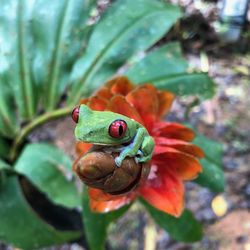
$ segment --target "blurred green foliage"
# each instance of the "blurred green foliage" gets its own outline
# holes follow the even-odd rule
[[[96,0],[52,0],[1,0],[0,19],[0,181],[0,240],[23,249],[34,249],[75,240],[86,234],[90,249],[102,249],[105,243],[106,231],[109,224],[123,214],[129,207],[107,215],[94,215],[88,208],[88,198],[85,192],[81,193],[77,191],[74,179],[70,170],[72,162],[67,156],[54,146],[46,144],[30,144],[27,138],[31,131],[49,120],[69,114],[74,106],[82,98],[89,95],[125,65],[124,74],[137,84],[150,82],[159,88],[170,90],[179,95],[195,95],[203,99],[212,97],[215,90],[215,84],[206,74],[189,70],[187,62],[182,55],[178,43],[173,43],[149,50],[171,27],[182,15],[178,7],[162,1],[140,0],[117,0],[108,8],[98,21],[90,25],[91,14],[96,7]],[[168,231],[173,238],[185,241],[195,241],[201,239],[201,227],[189,211],[178,219],[165,215],[145,204],[146,208],[158,224]],[[47,197],[47,201],[58,209],[64,208],[65,214],[60,219],[74,223],[76,218],[70,213],[74,210],[80,216],[80,210],[84,227],[61,228],[40,214],[36,207],[28,197],[26,186],[22,184],[23,178],[29,182],[28,190],[38,190]],[[196,182],[215,191],[221,191],[223,187],[223,171],[217,166],[221,164],[221,149],[212,146],[214,150],[210,150],[210,142],[204,137],[198,137],[197,142],[207,152],[206,144],[209,151],[203,161],[205,171]],[[66,93],[67,102],[62,107],[62,101]],[[142,59],[138,56],[142,51],[146,56]],[[184,231],[176,230],[180,227],[186,227]],[[190,226],[186,228],[187,222],[192,222]],[[48,209],[47,214],[53,211]]]

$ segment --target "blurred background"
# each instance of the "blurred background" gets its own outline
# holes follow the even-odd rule
[[[170,113],[166,118],[170,121],[186,122],[193,125],[202,134],[223,144],[223,165],[225,173],[226,183],[225,193],[219,194],[212,193],[208,189],[200,187],[193,183],[186,183],[186,205],[204,225],[204,239],[200,242],[191,244],[179,243],[170,238],[166,232],[152,222],[139,203],[135,203],[127,214],[110,226],[106,249],[118,249],[173,250],[203,249],[212,250],[250,250],[250,125],[250,22],[250,11],[245,8],[245,14],[240,16],[236,14],[237,18],[228,16],[223,11],[226,1],[172,0],[172,3],[180,5],[185,14],[155,46],[161,45],[171,41],[179,40],[184,54],[191,66],[208,73],[214,80],[217,86],[216,94],[212,99],[200,103],[200,100],[194,97],[187,97],[177,98]],[[54,143],[75,159],[74,145],[75,141],[72,135],[74,125],[70,118],[64,118],[59,120],[53,121],[32,132],[29,139],[33,142],[49,141]],[[93,16],[93,23],[102,14],[112,1],[98,1],[98,7]],[[50,250],[83,249],[79,244],[75,243],[57,247],[45,248]],[[0,244],[0,250],[13,249],[12,247]]]

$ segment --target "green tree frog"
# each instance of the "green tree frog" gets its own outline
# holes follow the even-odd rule
[[[155,143],[152,137],[148,133],[147,129],[139,123],[123,115],[108,111],[94,111],[85,105],[81,105],[73,110],[72,115],[73,120],[77,123],[75,130],[75,138],[86,143],[91,143],[95,145],[100,145],[104,146],[104,150],[108,152],[119,152],[120,154],[115,159],[115,163],[119,168],[122,164],[123,160],[127,157],[134,157],[136,162],[146,162],[150,160],[152,156]]]

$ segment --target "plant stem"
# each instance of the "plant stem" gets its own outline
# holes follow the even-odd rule
[[[10,154],[10,159],[12,162],[16,159],[19,147],[21,146],[28,135],[37,127],[47,122],[48,121],[62,117],[67,115],[71,113],[72,109],[71,107],[66,107],[68,108],[63,108],[59,109],[49,112],[43,114],[37,117],[29,123],[26,126],[22,128],[20,133],[19,134],[16,138],[11,149]]]

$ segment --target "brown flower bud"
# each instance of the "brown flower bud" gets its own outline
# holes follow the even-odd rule
[[[124,194],[133,190],[142,182],[148,177],[150,166],[149,162],[145,163],[136,163],[134,158],[125,158],[122,163],[121,167],[117,167],[115,163],[115,157],[119,155],[118,153],[114,153],[110,154],[99,149],[98,150],[90,151],[84,155],[76,162],[74,166],[74,170],[81,179],[85,184],[91,187],[100,189],[104,191],[113,195]]]

